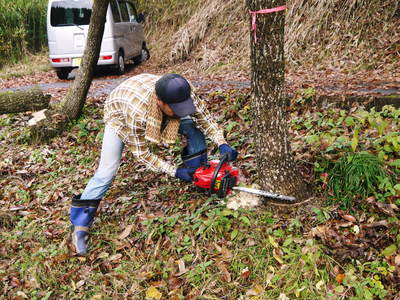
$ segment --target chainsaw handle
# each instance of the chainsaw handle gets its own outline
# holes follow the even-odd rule
[[[210,187],[209,191],[209,195],[211,196],[213,192],[216,180],[219,172],[222,167],[228,160],[228,153],[223,153],[225,154],[221,155],[220,160],[217,166],[214,171],[212,178]]]

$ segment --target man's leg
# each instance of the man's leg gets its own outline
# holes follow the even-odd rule
[[[105,194],[111,185],[113,179],[119,167],[123,149],[124,145],[120,138],[115,134],[113,129],[107,126],[106,125],[103,140],[101,155],[99,166],[94,176],[90,180],[81,196],[81,199],[102,199]]]
[[[104,134],[100,161],[99,166],[95,174],[91,179],[85,189],[82,195],[73,198],[70,214],[70,219],[73,226],[72,241],[78,254],[82,255],[87,253],[88,230],[93,222],[94,216],[100,201],[109,188],[118,169],[124,144],[123,143],[110,127],[106,126]]]
[[[207,163],[207,147],[205,137],[203,133],[198,129],[192,119],[188,118],[189,119],[182,119],[180,124],[179,133],[185,136],[187,140],[187,144],[182,153],[182,159],[186,167],[197,168],[203,164]]]

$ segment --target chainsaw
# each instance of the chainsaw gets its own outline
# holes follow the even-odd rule
[[[228,156],[226,153],[221,156],[220,160],[213,160],[208,162],[208,163],[197,168],[193,176],[193,181],[196,186],[203,190],[208,191],[209,195],[216,194],[220,198],[224,198],[234,190],[250,193],[266,197],[275,199],[280,202],[289,203],[295,203],[296,198],[257,189],[237,186],[239,183],[239,170],[228,163]]]

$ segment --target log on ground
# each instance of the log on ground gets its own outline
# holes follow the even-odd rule
[[[23,91],[22,90],[13,92],[9,91],[0,93],[0,114],[17,113],[29,111],[36,111],[41,110],[48,107],[50,101],[51,95],[45,94],[43,92],[39,87],[35,87],[29,90]]]

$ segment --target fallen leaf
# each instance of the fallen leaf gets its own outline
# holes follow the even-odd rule
[[[282,252],[283,251],[278,248],[275,248],[273,251],[273,256],[280,264],[284,264],[284,262],[281,258],[283,254]]]
[[[362,225],[369,228],[380,227],[389,227],[389,224],[387,220],[384,220],[380,221],[374,222],[367,224]]]
[[[264,291],[263,287],[261,285],[257,284],[256,283],[253,287],[246,292],[246,296],[257,296],[261,295]]]
[[[231,275],[227,268],[226,267],[224,263],[220,262],[216,264],[218,268],[219,268],[223,275],[223,278],[225,282],[231,282]]]
[[[161,281],[163,280],[159,281],[154,281],[149,283],[151,286],[156,287],[165,287],[166,285],[165,281]]]
[[[335,265],[333,269],[334,274],[336,275],[340,274],[340,267],[336,265]]]
[[[365,200],[368,202],[368,203],[374,205],[380,211],[386,214],[391,216],[395,216],[398,211],[400,210],[398,206],[394,204],[378,202],[376,201],[375,197],[370,197]]]
[[[241,274],[241,278],[246,279],[248,278],[251,273],[248,268],[247,266],[246,268],[242,270]]]
[[[346,214],[342,215],[342,218],[346,220],[347,221],[354,223],[356,222],[356,218],[350,215]]]
[[[185,281],[179,278],[173,277],[171,277],[168,281],[168,285],[170,290],[176,290],[182,286],[184,282]]]
[[[99,254],[97,258],[100,259],[106,258],[109,257],[109,253],[105,252],[103,252]]]
[[[52,259],[54,263],[59,263],[63,261],[68,260],[70,258],[70,254],[66,253],[65,254],[57,255],[59,256],[54,256]]]
[[[140,272],[135,273],[135,279],[140,280],[146,280],[151,279],[154,275],[154,273],[146,270],[148,270],[148,268],[149,267],[145,266],[143,268],[142,266],[142,271]]]
[[[316,286],[317,290],[321,290],[324,285],[325,284],[323,280],[320,280],[320,281],[316,283]]]
[[[278,298],[278,300],[289,300],[291,299],[286,296],[286,294],[282,293],[281,293]]]
[[[340,284],[342,283],[345,277],[345,275],[346,274],[340,273],[336,275],[336,281]]]
[[[85,284],[85,281],[84,280],[80,280],[80,281],[76,283],[76,288],[79,288]]]
[[[390,256],[394,254],[397,250],[397,246],[394,244],[391,245],[387,247],[382,251],[382,255],[385,256]]]
[[[295,295],[298,299],[301,295],[301,291],[302,291],[307,287],[302,287],[298,289],[295,291]]]
[[[274,277],[274,273],[268,273],[266,277],[266,283],[268,286],[271,282],[273,277]]]
[[[128,292],[129,293],[134,293],[138,292],[141,288],[139,284],[136,282],[134,282],[131,286]]]
[[[121,259],[123,255],[120,253],[118,253],[114,255],[109,258],[110,261],[116,261]]]
[[[16,295],[17,293],[17,297],[18,296],[22,297],[26,299],[30,299],[29,298],[25,293],[21,291],[17,291]]]
[[[396,266],[400,267],[400,254],[396,255],[396,256],[394,260]]]
[[[131,231],[134,226],[134,224],[131,224],[127,226],[124,230],[119,236],[119,239],[124,239],[130,235]]]
[[[268,236],[268,240],[269,242],[274,248],[278,248],[279,246],[279,245],[272,236]]]
[[[183,274],[187,272],[187,270],[185,266],[185,264],[183,260],[184,259],[180,259],[179,258],[178,263],[179,272],[174,275],[175,276],[177,277],[182,275]]]
[[[358,225],[354,225],[353,227],[353,231],[357,236],[360,232],[360,227]]]
[[[338,223],[337,225],[342,228],[345,228],[353,226],[352,222],[344,222],[342,223]]]
[[[146,299],[161,299],[162,295],[155,287],[152,286],[148,288],[146,292]]]
[[[221,253],[224,259],[227,260],[231,259],[232,257],[232,253],[224,246],[222,246]]]
[[[311,236],[314,237],[318,237],[322,239],[324,239],[326,235],[327,227],[323,225],[321,225],[316,227],[315,227],[311,229]]]
[[[11,286],[16,287],[21,285],[21,281],[17,278],[16,277],[12,277],[11,280]]]
[[[343,293],[345,289],[344,288],[341,284],[340,286],[335,287],[335,289],[334,289],[336,293],[340,293],[339,294]]]

